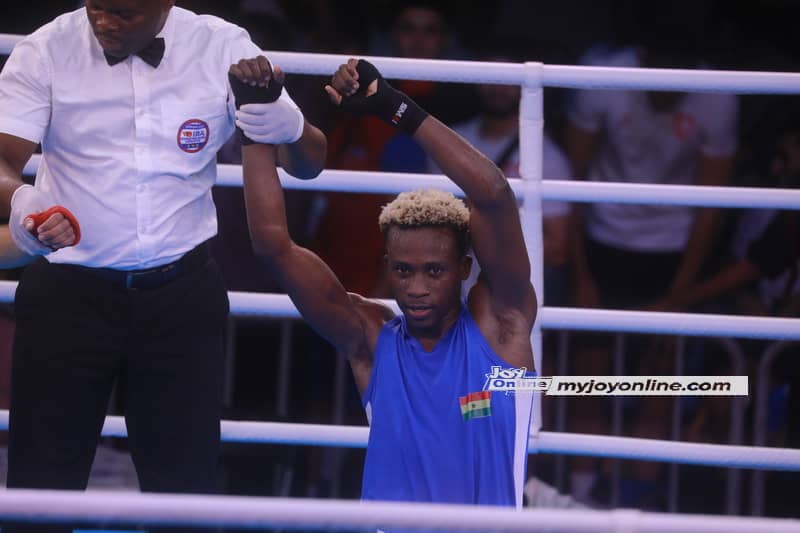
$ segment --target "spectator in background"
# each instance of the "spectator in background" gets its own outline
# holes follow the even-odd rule
[[[239,0],[239,14],[241,18],[241,25],[249,31],[254,42],[264,49],[273,50],[293,50],[297,41],[297,36],[292,25],[289,20],[287,14],[278,0]]]
[[[491,34],[518,42],[523,51],[532,38],[540,42],[542,46],[537,47],[536,53],[526,59],[540,61],[542,55],[548,55],[547,62],[558,64],[574,64],[590,45],[600,42],[610,42],[613,38],[615,18],[620,15],[621,7],[620,2],[587,2],[583,0],[561,0],[557,2],[521,2],[517,0],[494,0],[487,9],[495,14],[489,21]],[[475,31],[469,44],[478,47],[484,44],[479,41],[480,33]],[[487,20],[480,20],[485,25]]]
[[[576,92],[569,108],[565,147],[576,177],[607,182],[713,185],[728,185],[737,142],[737,101],[735,95],[592,90]],[[572,263],[577,305],[581,307],[633,308],[645,306],[675,293],[694,282],[716,244],[720,218],[718,210],[674,206],[630,205],[599,203],[576,207],[573,224]],[[587,62],[595,65],[627,67],[697,68],[700,64],[699,53],[689,33],[679,41],[669,38],[676,29],[657,26],[645,28],[645,47],[593,53]],[[583,433],[608,433],[609,417],[604,404],[593,399],[573,412],[574,430]],[[577,351],[575,359],[575,373],[601,375],[609,373],[609,347],[596,342]],[[572,492],[584,499],[594,483],[591,461],[580,457],[574,464]],[[667,426],[654,418],[638,417],[634,431],[637,435],[662,436]],[[654,360],[648,370],[665,373],[663,360]],[[650,399],[637,402],[639,416],[649,408]],[[644,476],[651,478],[657,474],[652,469]]]
[[[693,306],[710,302],[724,303],[740,314],[800,317],[800,219],[796,210],[777,210],[757,209],[744,212],[735,229],[731,247],[731,258],[719,271],[680,290],[652,306],[657,309],[681,311]],[[768,446],[796,447],[800,446],[800,424],[797,416],[790,416],[800,408],[800,369],[796,352],[781,357],[772,365],[769,396]],[[765,135],[770,149],[759,180],[762,185],[796,189],[800,187],[800,115],[797,108],[789,108],[779,99],[776,108],[781,115],[777,123],[770,121],[771,131]],[[683,440],[718,442],[726,432],[728,398],[709,396],[699,398]],[[757,384],[757,369],[768,343],[760,341],[743,342],[747,356],[747,372],[752,386]],[[689,490],[687,511],[707,512],[707,499],[691,507],[692,497],[700,492]],[[783,506],[778,499],[776,507]],[[701,474],[707,478],[708,471]]]
[[[459,38],[451,24],[452,14],[443,0],[396,0],[391,6],[391,13],[388,34],[390,46],[388,55],[404,58],[431,59],[463,58],[463,54],[458,45]],[[449,124],[465,120],[474,115],[474,94],[467,85],[455,83],[445,83],[422,80],[399,80],[394,83],[402,86],[414,99],[436,109],[443,121]],[[374,53],[379,53],[381,49],[376,49]],[[374,38],[372,47],[376,46]]]
[[[792,316],[800,315],[800,282],[798,275],[800,256],[800,236],[796,211],[758,209],[745,211],[737,223],[731,246],[732,259],[716,273],[691,284],[655,303],[653,308],[680,311],[690,306],[738,291],[734,309],[742,314]],[[771,135],[771,152],[762,183],[783,188],[800,188],[800,116],[795,112],[775,125]]]
[[[314,248],[332,269],[349,291],[375,296],[386,296],[386,290],[379,275],[383,251],[382,236],[373,222],[379,214],[381,206],[391,200],[391,196],[376,194],[332,193],[317,196],[318,210],[321,214]],[[426,172],[427,156],[411,137],[398,132],[374,117],[344,117],[330,134],[327,167],[336,169]],[[442,2],[418,0],[393,3],[389,35],[394,55],[405,58],[437,59],[443,55],[449,38],[446,14]],[[468,100],[463,96],[470,92],[463,87],[426,81],[398,81],[394,85],[447,124],[466,118],[474,109],[474,97]],[[345,235],[359,238],[341,238]]]
[[[493,162],[510,178],[520,177],[519,112],[521,89],[517,85],[478,84],[476,88],[479,106],[479,115],[473,119],[453,125],[453,129]],[[545,270],[545,301],[547,305],[565,305],[568,300],[568,274],[567,270],[569,218],[570,206],[564,202],[547,201],[543,203],[544,262]],[[570,178],[570,169],[568,161],[560,148],[548,135],[543,135],[543,178],[565,180]],[[485,61],[521,61],[508,54],[492,53],[484,57]],[[477,262],[473,260],[473,270],[467,285],[474,283],[479,269]],[[430,158],[427,169],[433,173],[442,173]]]
[[[576,175],[593,181],[672,184],[723,185],[728,183],[736,147],[737,102],[734,95],[620,91],[586,91],[576,94],[569,111],[569,122],[566,134],[566,149]],[[700,270],[715,238],[719,215],[716,209],[694,210],[688,207],[625,205],[598,203],[579,211],[574,263],[579,305],[589,308],[601,304],[613,307],[627,307],[649,303],[691,282]],[[688,57],[669,56],[670,50],[645,50],[628,49],[592,59],[592,64],[625,67],[688,67],[694,63]],[[641,288],[630,285],[638,279],[645,281]],[[643,276],[630,276],[635,268],[641,269]]]

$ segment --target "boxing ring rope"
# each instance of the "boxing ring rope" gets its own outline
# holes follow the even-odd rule
[[[692,443],[650,439],[596,435],[588,435],[542,431],[529,437],[529,453],[544,453],[574,455],[583,455],[640,460],[648,460],[724,467],[792,471],[800,471],[800,450],[781,448]],[[245,421],[221,421],[222,442],[257,444],[304,445],[352,448],[366,448],[370,428],[363,426],[351,426]],[[107,416],[102,431],[102,437],[128,437],[124,419],[120,416]],[[0,430],[8,429],[8,411],[0,411]]]
[[[643,89],[703,92],[733,92],[743,94],[789,94],[800,93],[800,74],[792,73],[633,68],[556,65],[541,65],[541,86],[583,89]],[[530,81],[526,72],[526,65],[518,63],[431,60],[360,56],[373,62],[386,78],[471,83],[490,83],[524,85]],[[268,51],[266,55],[288,73],[330,76],[340,64],[353,57],[348,55]],[[7,54],[23,36],[12,34],[0,34],[0,54]]]
[[[779,209],[790,210],[800,208],[800,190],[776,188],[697,186],[687,185],[630,184],[556,180],[547,180],[541,183],[541,199],[571,202],[606,202],[657,205],[673,205],[699,207]],[[408,190],[424,188],[437,188],[463,196],[463,192],[450,180],[441,175],[369,171],[323,170],[315,180],[298,180],[279,168],[280,183],[286,189],[318,191],[396,194]],[[240,165],[220,164],[218,168],[217,186],[242,187],[242,170]],[[24,167],[24,175],[34,175],[41,161],[41,155],[35,154]],[[511,178],[509,182],[518,199],[524,199],[523,180]]]
[[[800,191],[789,190],[542,181],[542,90],[544,86],[589,89],[633,89],[770,94],[800,94],[800,74],[788,73],[644,69],[460,61],[416,60],[370,57],[386,77],[451,82],[515,84],[522,86],[520,117],[520,180],[512,181],[516,195],[525,200],[521,212],[526,241],[533,268],[532,281],[542,302],[542,261],[541,200],[644,203],[718,207],[771,207],[781,209],[800,209]],[[727,336],[795,340],[800,338],[800,319],[789,319],[542,307],[532,337],[536,367],[541,368],[541,328]],[[541,405],[537,395],[531,439],[531,451],[671,461],[748,468],[800,470],[800,450],[699,444],[616,437],[539,432]],[[223,438],[237,440],[364,447],[368,428],[224,421]],[[398,192],[422,186],[442,188],[456,192],[453,184],[439,176],[338,171],[325,171],[317,180],[299,181],[282,174],[282,182],[287,188],[365,192]],[[619,530],[678,531],[689,530],[722,531],[722,518],[714,517],[713,525],[696,523],[684,530],[687,521],[703,519],[618,511],[610,513],[590,513],[594,518],[565,526],[565,516],[559,512],[547,529],[578,531]],[[230,293],[233,315],[298,317],[297,312],[286,295]],[[289,73],[329,75],[349,56],[268,51],[269,58]],[[241,186],[240,167],[220,166],[220,185]],[[505,517],[502,526],[470,520],[440,522],[461,529],[506,529]],[[533,531],[548,514],[537,510],[535,521],[528,517],[518,530]],[[0,53],[7,52],[22,36],[0,34]],[[13,300],[14,283],[0,283],[0,302]],[[797,523],[769,520],[762,527],[775,531],[782,525],[797,531]],[[216,509],[197,504],[191,508],[213,515],[198,521],[215,523]],[[385,518],[410,516],[421,517],[414,505],[414,512],[396,510]],[[727,532],[750,520],[739,517],[723,526]],[[350,525],[402,524],[380,520],[373,522],[335,522]],[[360,503],[342,517],[354,519],[365,504]],[[527,513],[506,513],[508,528],[518,527],[511,519]],[[301,503],[291,522],[307,512],[307,503]],[[39,161],[33,158],[25,170],[32,173]],[[4,514],[6,494],[0,495],[0,514]],[[466,508],[483,516],[494,510]],[[110,418],[108,431],[122,423]],[[418,525],[436,524],[433,515]],[[746,523],[746,530],[761,529],[757,524]],[[295,505],[290,499],[281,503]]]
[[[542,86],[582,89],[598,89],[669,90],[699,92],[733,92],[743,94],[789,94],[800,93],[800,74],[792,73],[665,69],[553,65],[541,65],[541,75],[531,78],[528,64],[495,62],[481,63],[471,61],[433,60],[362,56],[357,56],[367,59],[375,64],[386,78],[394,78],[469,83],[487,83],[525,85],[539,80]],[[344,55],[270,51],[265,53],[287,73],[310,74],[330,76],[341,63],[345,62],[352,56]]]
[[[800,524],[795,520],[703,515],[682,515],[623,510],[606,511],[529,509],[518,511],[502,507],[387,502],[223,496],[131,493],[91,492],[91,498],[73,491],[48,491],[8,490],[0,492],[0,516],[22,521],[36,520],[98,522],[105,524],[134,524],[138,526],[186,526],[247,528],[251,529],[273,527],[309,527],[321,530],[336,528],[361,529],[426,527],[447,530],[537,532],[622,532],[645,531],[659,533],[677,533],[702,531],[708,533],[748,533],[755,531],[786,533],[800,531]]]
[[[644,333],[785,340],[800,340],[800,319],[707,314],[691,314],[664,312],[650,312],[550,307],[543,307],[538,318],[544,329],[561,329],[581,331],[614,331],[629,333]],[[235,316],[285,318],[302,318],[287,295],[268,293],[252,293],[232,291],[229,294],[231,314]],[[0,281],[0,303],[11,303],[18,283],[10,281]],[[377,300],[398,312],[397,304],[391,300]]]

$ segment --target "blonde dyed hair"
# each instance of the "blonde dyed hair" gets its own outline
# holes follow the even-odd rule
[[[378,220],[381,231],[385,235],[392,226],[403,229],[434,226],[451,228],[455,231],[459,249],[465,252],[468,245],[468,234],[470,213],[463,201],[457,198],[451,193],[434,189],[426,189],[401,193],[391,202],[383,207]]]

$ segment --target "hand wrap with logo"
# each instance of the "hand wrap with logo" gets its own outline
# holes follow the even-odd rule
[[[283,85],[274,78],[270,80],[268,87],[252,86],[247,83],[243,82],[233,74],[229,74],[229,82],[234,95],[237,112],[237,126],[236,128],[240,135],[241,141],[243,145],[253,144],[261,141],[249,137],[239,125],[238,112],[243,105],[256,104],[262,105],[275,103],[281,95]]]
[[[357,66],[359,89],[354,95],[343,97],[341,104],[342,109],[356,116],[372,115],[410,135],[414,134],[429,114],[404,93],[392,87],[382,76],[375,66],[364,60],[359,60]],[[377,79],[376,93],[366,96],[369,85]]]

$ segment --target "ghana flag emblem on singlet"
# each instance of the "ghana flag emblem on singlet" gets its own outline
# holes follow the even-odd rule
[[[464,422],[472,419],[491,416],[491,391],[482,391],[469,394],[465,396],[459,397],[460,408]]]

